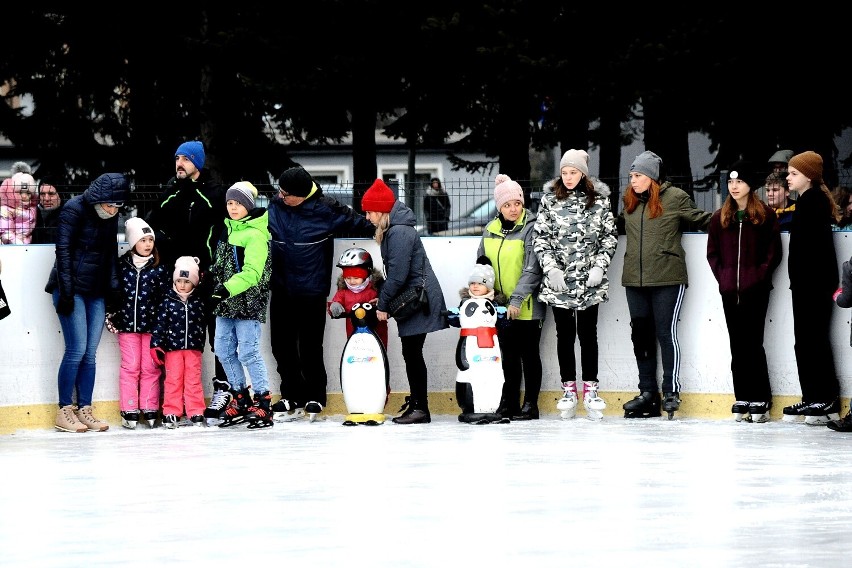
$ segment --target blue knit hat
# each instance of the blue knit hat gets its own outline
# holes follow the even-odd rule
[[[179,155],[183,155],[193,163],[198,170],[201,170],[204,166],[206,157],[202,142],[198,141],[187,141],[179,146],[175,153],[175,159]]]

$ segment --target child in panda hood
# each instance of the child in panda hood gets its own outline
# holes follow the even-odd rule
[[[494,292],[495,273],[487,258],[480,257],[468,280],[468,287],[460,290],[461,303],[458,309],[450,311],[448,318],[452,325],[461,329],[456,351],[456,362],[458,369],[456,384],[456,397],[462,411],[458,421],[480,424],[509,422],[498,413],[504,381],[500,344],[497,335],[497,322],[505,319],[506,308],[498,305],[507,303],[505,296]]]

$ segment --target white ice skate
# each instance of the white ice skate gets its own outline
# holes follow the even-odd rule
[[[562,383],[564,393],[563,391],[563,396],[557,403],[557,410],[559,410],[562,420],[568,420],[574,418],[578,401],[575,381]]]
[[[584,382],[584,406],[586,410],[588,419],[594,421],[599,421],[603,419],[603,411],[606,407],[606,403],[598,394],[598,382]]]

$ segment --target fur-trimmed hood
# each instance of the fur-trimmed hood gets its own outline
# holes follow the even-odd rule
[[[508,299],[503,293],[495,291],[495,295],[492,301],[496,306],[508,306]],[[461,303],[470,298],[470,293],[468,287],[464,287],[459,290],[460,302]]]
[[[597,193],[605,197],[610,197],[611,193],[610,187],[605,183],[593,176],[589,176],[589,178],[592,182]],[[551,180],[544,185],[543,190],[543,194],[551,194],[555,193],[554,186],[557,180]]]
[[[370,275],[370,280],[374,289],[380,293],[382,286],[385,280],[382,274],[378,269],[374,267]],[[346,288],[346,284],[344,279],[342,273],[337,277],[337,289],[341,290]]]

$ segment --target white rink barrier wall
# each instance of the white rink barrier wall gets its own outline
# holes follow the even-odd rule
[[[65,345],[50,297],[43,289],[54,261],[54,245],[0,245],[1,279],[13,314],[0,322],[0,434],[24,428],[52,428],[58,400],[56,377]],[[729,418],[733,394],[727,331],[717,286],[705,258],[706,233],[691,233],[683,236],[690,278],[678,326],[681,351],[682,415]],[[606,416],[623,416],[621,405],[636,394],[638,377],[630,336],[629,315],[621,279],[624,240],[622,235],[608,274],[611,300],[600,307],[598,328],[600,392],[608,404]],[[788,234],[782,233],[784,257],[776,274],[766,323],[765,344],[774,397],[772,417],[780,417],[782,406],[801,399],[794,350],[792,312],[786,265]],[[422,238],[443,290],[448,308],[458,305],[459,295],[475,261],[479,237]],[[455,395],[457,327],[428,335],[424,353],[429,367],[430,410],[434,413],[458,414]],[[118,374],[120,358],[116,337],[105,330],[99,349],[94,397],[96,411],[113,424],[118,424]],[[328,414],[345,414],[340,385],[339,362],[345,341],[345,321],[328,319],[324,344],[329,396]],[[845,408],[852,389],[852,348],[850,344],[850,310],[835,307],[830,335]],[[561,393],[552,316],[549,312],[541,342],[544,376],[539,405],[543,415],[558,415],[554,405]],[[391,319],[388,350],[392,393],[385,412],[395,414],[408,388],[396,327]],[[382,263],[376,243],[370,239],[338,239],[335,243],[336,256],[351,245],[369,249],[377,266]],[[269,345],[269,332],[265,325],[262,340],[275,400],[281,383]],[[852,232],[835,232],[838,266],[852,255]],[[212,355],[205,351],[203,380],[206,396],[211,396]],[[340,269],[335,269],[329,286],[330,298]],[[579,368],[579,341],[575,345]]]

